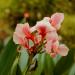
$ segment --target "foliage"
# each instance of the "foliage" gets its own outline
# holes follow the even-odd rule
[[[4,49],[0,55],[0,75],[8,75],[9,72],[14,60],[16,56],[16,47],[12,40],[10,40],[7,45]]]
[[[75,74],[75,70],[74,67],[72,67],[75,63],[74,56],[75,58],[75,49],[70,49],[70,51],[68,55],[69,56],[64,57],[60,57],[58,61],[57,56],[55,59],[57,60],[53,60],[49,55],[45,54],[39,54],[35,57],[38,61],[37,60],[38,64],[36,69],[35,67],[35,69],[31,71],[32,72],[27,74],[30,75],[43,75],[41,74],[45,75],[74,75]],[[0,55],[0,75],[14,75],[12,74],[16,75],[19,74],[20,75],[24,72],[22,70],[26,71],[24,70],[27,69],[23,67],[28,66],[26,65],[28,58],[26,57],[28,57],[27,53],[21,52],[23,53],[23,57],[19,59],[19,57],[16,57],[16,47],[12,41],[13,40],[10,40],[7,45],[3,51]],[[18,61],[21,61],[23,62],[20,62],[18,65]],[[55,62],[57,63],[54,63]],[[19,72],[21,73],[18,73]],[[67,74],[66,73],[67,71]]]

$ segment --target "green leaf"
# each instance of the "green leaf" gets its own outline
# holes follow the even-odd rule
[[[75,61],[71,69],[70,70],[68,75],[75,75]]]
[[[45,56],[45,61],[44,66],[45,64],[43,75],[53,75],[54,63],[53,58],[49,56],[51,55],[47,54]]]
[[[61,58],[60,54],[59,56],[58,54],[57,56],[53,58],[54,64],[57,64],[58,62]]]
[[[11,39],[6,46],[0,56],[0,75],[8,75],[9,72],[12,66],[14,60],[16,56],[16,48],[17,46],[13,43],[12,39]]]
[[[43,54],[39,54],[35,57],[37,57],[37,63],[38,61],[37,66],[37,68],[29,75],[53,75],[54,62],[53,61],[51,57],[49,57],[51,56],[45,53],[41,53]]]
[[[31,75],[41,75],[44,68],[45,57],[45,53],[41,54],[37,54],[35,58],[37,59],[37,64],[36,68],[32,73],[31,71]]]
[[[69,53],[66,57],[62,57],[57,63],[54,70],[54,75],[61,75],[65,73],[68,69],[70,69],[74,62],[74,56],[75,50],[73,49],[72,48],[69,52]]]
[[[22,73],[24,73],[27,67],[29,56],[26,50],[24,49],[21,50],[21,55],[19,61],[19,66],[21,70]]]
[[[13,64],[10,72],[9,75],[16,75],[17,70],[18,68],[17,67],[19,58],[17,56]]]

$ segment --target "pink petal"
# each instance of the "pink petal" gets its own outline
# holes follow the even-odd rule
[[[24,38],[26,37],[23,31],[24,25],[25,24],[17,24],[16,30],[15,31],[13,35],[13,39],[14,43],[19,44],[23,46],[28,48],[28,43],[27,39]]]
[[[43,36],[45,36],[47,32],[54,31],[55,30],[48,21],[44,20],[37,22],[36,26],[36,30]]]
[[[44,25],[40,24],[37,26],[37,30],[39,33],[40,34],[44,37],[46,34],[46,27]]]
[[[14,32],[13,39],[13,41],[17,44],[23,44],[24,42],[23,43],[23,38],[19,36],[16,32]]]
[[[68,47],[63,44],[59,45],[59,47],[57,53],[63,56],[66,56],[67,55],[69,50]]]
[[[64,14],[62,13],[56,13],[52,15],[51,18],[51,24],[58,30],[61,26],[61,24],[64,19]]]
[[[24,25],[22,24],[17,24],[15,31],[17,35],[21,37],[25,37],[25,36],[22,30],[23,30]]]
[[[52,32],[47,33],[46,38],[47,41],[51,40],[55,41],[58,40],[58,33],[57,35],[56,31],[52,31]]]
[[[52,46],[52,41],[48,41],[45,46],[45,49],[48,54],[52,53],[51,52]]]
[[[59,45],[59,41],[57,39],[54,43],[53,41],[52,48],[55,53],[56,53],[58,49]]]
[[[50,54],[51,57],[55,57],[57,55],[57,51],[59,46],[59,44],[58,40],[54,42],[50,41],[49,40],[46,44],[46,51],[49,55]]]
[[[26,36],[30,36],[30,28],[28,23],[25,23],[23,29],[23,31]]]
[[[23,24],[17,24],[16,30],[15,31],[13,35],[13,40],[16,44],[20,44],[21,42],[18,41],[25,39],[24,38],[25,36],[22,30],[23,28]]]
[[[17,35],[15,31],[13,38],[13,42],[14,40],[15,44],[19,44],[25,47],[25,48],[29,48],[28,44],[28,40],[25,38],[23,38]]]
[[[47,32],[51,31],[55,31],[55,29],[51,24],[49,21],[51,19],[49,17],[45,17],[42,21],[45,26],[46,26],[46,30]]]

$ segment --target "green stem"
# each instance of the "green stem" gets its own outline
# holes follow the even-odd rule
[[[26,75],[29,69],[30,65],[29,64],[23,74],[24,75]]]

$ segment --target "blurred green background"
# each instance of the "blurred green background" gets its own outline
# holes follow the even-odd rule
[[[0,75],[21,75],[20,68],[17,63],[16,58],[17,57],[16,46],[13,42],[11,38],[10,42],[9,40],[12,36],[15,29],[17,23],[23,22],[23,23],[27,21],[31,26],[35,25],[36,21],[41,20],[43,17],[50,16],[54,13],[57,12],[63,12],[65,16],[64,22],[62,24],[61,28],[58,32],[62,37],[62,42],[64,42],[70,49],[68,56],[64,57],[57,56],[57,57],[52,59],[49,55],[43,54],[38,55],[39,64],[37,69],[34,71],[33,71],[31,75],[75,75],[75,0],[0,0]],[[15,64],[14,68],[13,69],[11,73],[11,71],[13,64]],[[24,62],[26,63],[27,62],[23,61]],[[22,62],[21,64],[23,64]],[[28,75],[30,75],[29,73]],[[24,58],[23,59],[24,61]]]

